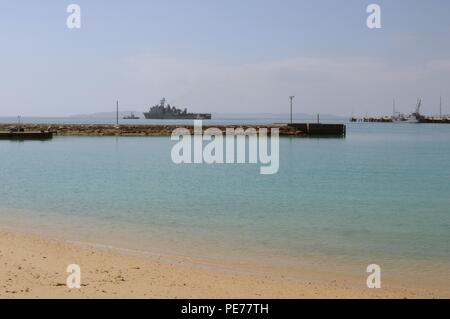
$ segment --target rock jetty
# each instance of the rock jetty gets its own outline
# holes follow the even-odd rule
[[[177,128],[187,128],[193,133],[194,125],[129,125],[125,124],[117,126],[116,125],[82,124],[20,124],[21,127],[28,131],[48,131],[53,132],[59,136],[171,136],[172,132]],[[203,125],[203,130],[213,127],[220,129],[225,133],[226,128],[242,128],[244,129],[253,128],[257,130],[260,128],[269,128],[268,132],[270,135],[270,128],[279,128],[279,132],[280,136],[307,136],[306,132],[294,127],[289,126],[285,124],[272,124],[268,125]],[[17,128],[17,124],[0,124],[0,131],[8,131]]]

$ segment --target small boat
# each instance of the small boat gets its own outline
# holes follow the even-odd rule
[[[124,116],[123,119],[133,120],[140,119],[140,117],[136,116],[132,111],[131,115],[127,116]]]
[[[393,116],[392,121],[395,123],[401,123],[399,122],[408,123],[420,123],[424,122],[425,118],[424,116],[420,114],[420,110],[422,102],[421,98],[418,98],[415,110],[416,111],[411,114],[406,116],[402,114],[399,113]]]

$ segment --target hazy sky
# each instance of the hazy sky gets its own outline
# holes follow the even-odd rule
[[[123,108],[129,110],[144,110],[164,96],[173,104],[195,111],[230,113],[248,113],[259,112],[286,113],[289,109],[289,95],[296,95],[295,111],[301,113],[330,113],[338,115],[392,113],[392,98],[396,96],[398,109],[407,112],[412,111],[417,97],[423,97],[423,112],[429,114],[438,113],[440,93],[444,97],[444,111],[450,114],[450,0],[398,0],[394,1],[328,0],[152,0],[142,1],[72,0],[10,1],[0,0],[0,116],[58,116],[114,110],[114,100],[119,99]],[[371,30],[366,27],[366,7],[371,3],[380,4],[382,11],[382,29]],[[66,7],[73,2],[81,6],[81,29],[68,29]]]

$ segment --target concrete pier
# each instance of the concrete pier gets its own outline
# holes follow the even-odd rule
[[[288,126],[294,128],[303,132],[308,136],[316,136],[337,137],[346,137],[346,126],[343,124],[333,124],[311,123],[294,123],[292,124],[288,124]]]
[[[44,140],[51,139],[53,136],[53,132],[45,131],[0,131],[0,140]]]

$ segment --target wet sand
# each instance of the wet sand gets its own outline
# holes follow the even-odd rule
[[[8,230],[0,232],[0,298],[416,298],[420,297],[427,298],[450,297],[449,292],[441,289],[419,289],[397,285],[385,285],[380,289],[369,289],[365,287],[365,274],[351,277],[340,274],[298,269],[294,271],[268,268],[257,265],[237,267],[224,263],[220,265],[185,257],[147,256],[117,249],[51,239],[46,237]],[[67,276],[66,269],[69,264],[78,264],[81,268],[81,289],[68,289],[66,285]]]

